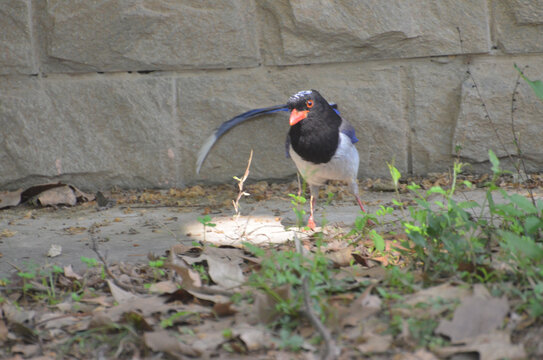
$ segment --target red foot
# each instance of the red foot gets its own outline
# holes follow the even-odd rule
[[[308,220],[307,226],[312,230],[315,230],[316,225],[314,221],[312,215]]]

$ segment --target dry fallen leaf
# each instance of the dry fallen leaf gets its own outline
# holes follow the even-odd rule
[[[488,298],[476,296],[471,296],[463,299],[461,304],[456,308],[452,320],[442,319],[435,332],[444,335],[450,338],[453,344],[461,343],[480,335],[492,332],[502,325],[506,315],[509,311],[509,305],[506,298]]]
[[[38,195],[38,200],[41,205],[45,206],[68,205],[73,206],[77,203],[77,199],[75,194],[73,190],[69,186],[65,185],[46,190]]]
[[[60,256],[62,253],[62,248],[60,245],[56,244],[51,244],[51,245],[47,253],[48,258],[49,257],[53,257]]]
[[[155,283],[151,284],[149,288],[149,292],[162,294],[163,293],[171,293],[175,292],[178,288],[177,284],[170,280],[164,280],[166,281],[162,281]]]
[[[0,345],[4,343],[7,339],[8,335],[8,330],[4,321],[2,320],[4,319],[0,319]]]
[[[213,306],[213,313],[220,317],[231,315],[235,314],[238,311],[232,307],[233,303],[231,302],[227,302],[225,303],[215,303]]]
[[[464,287],[459,286],[455,286],[449,283],[444,283],[444,284],[428,288],[417,292],[410,296],[406,297],[405,303],[411,307],[415,306],[419,303],[428,303],[435,300],[448,300],[452,301],[465,298],[470,295],[470,290]]]
[[[181,277],[181,284],[183,288],[188,289],[198,288],[202,286],[201,280],[199,274],[195,271],[187,267],[175,264],[172,264],[165,266],[172,269]]]
[[[197,262],[207,261],[209,275],[214,282],[226,289],[233,288],[242,285],[245,281],[240,265],[243,263],[242,255],[243,253],[240,249],[205,247],[199,256],[194,257],[192,252],[188,253],[180,254],[180,246],[175,249],[177,255],[189,264],[199,263]]]
[[[362,335],[363,343],[357,346],[357,348],[360,352],[364,354],[373,353],[382,353],[388,351],[391,345],[393,338],[391,334],[385,335],[375,334],[371,332],[367,332]]]
[[[82,233],[87,231],[87,229],[86,227],[78,226],[73,226],[62,229],[65,231],[65,232],[71,235]]]
[[[6,238],[14,236],[17,232],[15,231],[11,231],[7,229],[5,229],[1,232],[0,233],[0,239],[2,238]]]
[[[353,248],[351,247],[345,247],[332,252],[326,253],[326,257],[333,262],[336,266],[341,267],[345,267],[350,265],[351,264],[351,260],[353,260],[352,254]]]
[[[479,360],[522,359],[527,359],[523,344],[511,344],[510,335],[501,331],[497,331],[489,334],[482,334],[474,338],[471,338],[467,344],[462,346],[452,346],[440,348],[437,348],[433,351],[442,357],[449,357],[456,354],[469,353],[475,352],[479,354]]]
[[[23,190],[21,189],[14,191],[10,191],[0,192],[0,209],[8,207],[16,206],[20,203],[21,199],[21,194]]]
[[[107,280],[108,286],[109,284],[110,291],[115,300],[118,304],[123,304],[136,298],[138,297],[134,294],[124,290],[117,286],[113,281],[109,280]]]
[[[193,357],[197,357],[201,355],[201,352],[197,349],[189,345],[183,343],[176,338],[167,331],[160,330],[162,331],[148,332],[144,333],[144,341],[147,346],[154,351],[159,352],[165,352],[173,356],[177,357],[178,353],[189,356]]]
[[[394,360],[437,360],[437,357],[432,353],[424,349],[419,349],[414,353],[401,354],[400,356],[396,356],[395,355]]]
[[[83,279],[82,278],[81,276],[74,271],[71,264],[64,267],[64,275],[68,278],[79,280]]]
[[[256,321],[266,324],[274,320],[280,313],[276,310],[277,299],[268,293],[260,291],[256,291],[253,295],[254,295],[254,307],[255,311],[252,315],[256,316]],[[284,300],[288,300],[291,296],[291,288],[289,284],[286,284],[272,290],[278,297]]]
[[[370,294],[373,286],[369,286],[357,299],[355,299],[343,313],[343,318],[341,322],[341,327],[348,326],[357,326],[363,323],[365,319],[366,319],[380,311],[382,301],[378,296]]]
[[[26,357],[33,357],[39,350],[39,346],[36,344],[27,345],[19,344],[15,344],[15,345],[11,347],[11,352],[15,354],[22,354]]]
[[[270,331],[265,328],[261,326],[254,326],[246,324],[240,324],[233,328],[232,331],[233,336],[239,337],[239,338],[245,345],[248,351],[257,351],[262,349],[273,348],[275,344],[274,343]]]

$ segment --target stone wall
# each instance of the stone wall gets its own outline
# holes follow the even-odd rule
[[[350,1],[328,0],[223,0],[219,1],[165,0],[0,0],[0,189],[10,189],[51,180],[67,181],[86,189],[121,187],[179,187],[197,182],[225,182],[244,172],[250,149],[255,149],[251,179],[287,177],[295,173],[295,167],[284,155],[284,141],[288,127],[287,114],[262,117],[232,130],[214,147],[199,176],[194,173],[196,153],[201,144],[216,126],[233,116],[253,108],[284,103],[290,94],[308,88],[318,89],[330,101],[338,102],[343,116],[355,125],[359,139],[360,177],[387,176],[386,162],[393,160],[403,174],[424,174],[450,169],[457,144],[461,147],[461,155],[474,171],[485,170],[488,147],[502,157],[514,150],[511,133],[511,97],[518,76],[512,65],[517,62],[531,79],[543,79],[543,3],[539,0],[372,0]],[[531,171],[543,171],[543,107],[526,83],[519,83],[514,120]],[[474,88],[468,69],[478,85]],[[483,100],[491,117],[486,117]]]

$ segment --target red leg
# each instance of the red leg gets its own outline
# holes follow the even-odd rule
[[[366,210],[364,208],[358,195],[355,194],[355,199],[356,197],[357,202],[360,207],[362,211],[362,212],[366,213]],[[368,219],[367,224],[370,226],[375,226],[375,223],[371,220]]]
[[[363,206],[361,202],[360,198],[356,193],[355,196],[357,202],[359,206],[363,212],[367,212],[366,211]]]

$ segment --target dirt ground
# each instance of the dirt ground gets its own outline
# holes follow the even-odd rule
[[[404,234],[399,221],[409,212],[398,208],[376,222],[368,231],[388,235],[383,252],[373,251],[377,246],[371,238],[349,231],[355,227],[361,211],[344,187],[333,184],[322,190],[316,211],[317,233],[299,229],[290,195],[297,192],[297,183],[273,184],[261,182],[249,185],[243,190],[250,194],[239,201],[240,215],[236,216],[232,201],[238,194],[237,186],[227,185],[181,189],[134,191],[113,190],[94,200],[72,206],[38,207],[34,201],[0,211],[0,358],[32,358],[41,354],[44,359],[65,358],[171,358],[200,357],[204,358],[313,359],[328,347],[341,359],[434,359],[478,353],[481,359],[497,360],[503,358],[541,358],[541,321],[520,308],[518,297],[492,294],[495,283],[467,285],[456,276],[425,285],[421,271],[403,272],[401,256],[394,244]],[[314,297],[302,286],[278,287],[266,292],[272,277],[259,280],[271,260],[274,277],[292,274],[319,277],[328,274],[335,293]],[[382,206],[392,208],[398,196],[403,204],[415,205],[413,195],[403,190],[399,196],[393,191],[368,191],[381,187],[378,183],[362,187],[361,197],[368,212],[375,215]],[[288,299],[282,305],[299,300],[302,293],[307,304],[285,326],[265,326],[278,317],[276,297]],[[316,315],[308,315],[318,302],[326,311],[326,326],[335,339],[319,342],[323,328],[313,324]],[[471,190],[457,191],[453,197],[457,202],[471,200],[484,205],[486,189],[476,187]],[[304,259],[313,258],[311,268],[296,268],[296,258],[289,258],[295,237],[299,238],[296,254],[307,251]],[[505,183],[506,192],[527,195],[527,189]],[[422,183],[425,189],[443,185],[443,176]],[[543,199],[543,188],[539,185],[531,190],[537,199]],[[441,195],[433,194],[429,200],[436,207]],[[326,254],[316,250],[323,239]],[[497,203],[504,201],[496,192],[494,198]],[[277,271],[280,266],[287,266],[288,271]],[[314,270],[320,262],[326,267]],[[336,194],[327,202],[329,192]]]
[[[108,262],[147,262],[148,254],[162,255],[173,245],[180,242],[187,244],[204,239],[204,226],[197,220],[208,213],[216,227],[206,227],[205,240],[217,244],[236,245],[245,240],[256,244],[279,243],[292,240],[292,231],[288,229],[295,225],[296,219],[290,199],[271,196],[259,201],[241,199],[241,216],[235,219],[233,206],[226,206],[228,200],[219,203],[210,201],[179,205],[157,201],[150,203],[138,195],[137,200],[131,203],[122,203],[103,210],[98,209],[95,201],[72,207],[44,208],[21,206],[0,211],[0,277],[7,277],[14,272],[49,263],[61,266],[72,264],[75,269],[83,265],[80,260],[81,256],[96,257],[90,246],[89,230],[96,227],[100,232],[100,250],[106,254]],[[328,227],[352,227],[360,211],[358,207],[348,194],[340,193],[339,198],[326,205],[324,199],[320,199],[316,214],[318,226],[326,219]],[[361,195],[366,208],[372,214],[382,205],[390,205],[395,192],[367,191]],[[482,201],[485,191],[477,189],[458,193],[458,198]],[[48,252],[55,246],[60,246],[60,253],[54,257],[48,256]],[[169,193],[157,192],[156,198],[162,199],[168,197]],[[400,214],[392,214],[389,220],[397,219]]]

